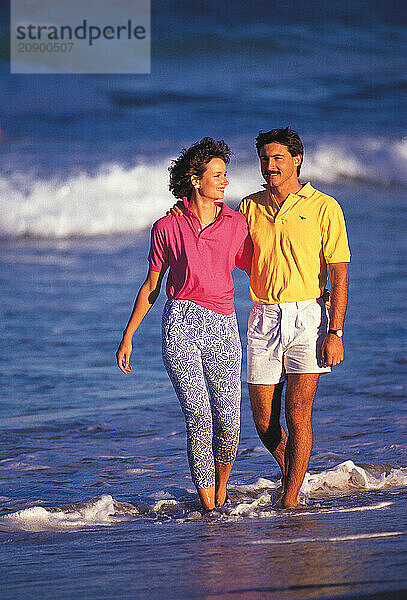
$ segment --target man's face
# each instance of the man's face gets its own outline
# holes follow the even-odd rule
[[[259,156],[261,165],[261,172],[266,182],[272,187],[279,187],[287,182],[297,182],[297,168],[301,162],[301,157],[297,156],[293,157],[286,146],[276,142],[272,142],[263,146],[260,150]]]

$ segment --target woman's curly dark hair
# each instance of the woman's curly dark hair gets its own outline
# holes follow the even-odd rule
[[[224,140],[215,141],[212,137],[205,137],[187,149],[182,149],[180,156],[174,160],[169,168],[170,177],[169,188],[172,193],[176,198],[191,197],[193,189],[190,176],[195,175],[200,179],[203,175],[206,169],[207,164],[214,158],[221,158],[227,165],[230,160],[231,150]]]

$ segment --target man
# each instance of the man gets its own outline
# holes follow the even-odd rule
[[[301,185],[298,179],[303,158],[303,145],[297,133],[288,127],[259,133],[256,143],[262,174],[266,182],[265,189],[243,199],[238,209],[246,216],[254,247],[250,285],[250,291],[254,304],[249,318],[247,360],[249,390],[254,420],[260,439],[277,461],[282,471],[282,493],[278,503],[285,508],[295,508],[298,503],[300,490],[307,469],[312,446],[311,412],[320,374],[329,372],[331,367],[341,362],[344,356],[342,337],[348,290],[348,264],[350,257],[344,219],[341,209],[334,199],[316,190],[308,183]],[[327,281],[328,268],[331,284],[331,306],[329,330],[325,305],[321,298]],[[285,399],[285,412],[288,436],[280,423],[281,394],[285,380],[287,384]]]

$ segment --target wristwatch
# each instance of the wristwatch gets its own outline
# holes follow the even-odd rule
[[[330,329],[329,328],[328,333],[333,334],[340,338],[343,336],[343,330],[341,329]]]

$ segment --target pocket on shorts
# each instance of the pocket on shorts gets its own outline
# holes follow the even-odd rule
[[[324,303],[320,304],[318,299],[307,305],[297,314],[295,324],[297,331],[303,331],[304,334],[308,333],[310,338],[323,333],[327,328],[327,315],[326,308]]]
[[[279,334],[280,330],[280,323],[281,323],[278,311],[270,310],[267,307],[258,307],[253,307],[249,317],[248,330],[247,334],[248,340],[248,348],[262,350],[267,349],[273,342]]]
[[[261,312],[260,308],[253,306],[249,314],[248,323],[248,333],[255,330],[259,323]]]
[[[251,310],[248,321],[248,338],[254,339],[259,338],[263,339],[270,327],[271,320],[266,316],[264,311],[264,307],[254,305]],[[277,326],[277,319],[275,323]]]
[[[328,313],[325,304],[322,299],[318,299],[312,304],[308,307],[306,311],[307,327],[317,332],[318,336],[322,335],[325,337],[328,327]]]

